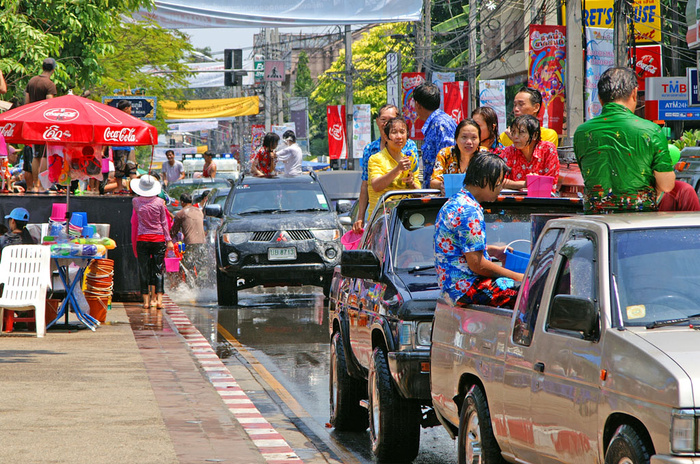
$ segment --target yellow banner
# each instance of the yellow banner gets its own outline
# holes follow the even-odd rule
[[[632,19],[634,20],[635,38],[636,42],[661,42],[660,4],[660,0],[634,0]],[[613,4],[613,0],[587,0],[585,3],[585,9],[583,13],[583,22],[587,27],[612,28],[614,23]]]
[[[162,100],[161,105],[165,113],[165,120],[206,119],[222,117],[230,117],[250,115],[254,115],[259,113],[259,96],[248,97],[224,99],[196,100],[189,100],[182,109],[177,108],[178,102]]]

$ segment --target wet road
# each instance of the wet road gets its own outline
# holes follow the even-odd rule
[[[271,414],[281,412],[307,437],[329,462],[358,463],[373,463],[368,433],[338,433],[328,426],[328,403],[329,345],[327,328],[328,312],[320,287],[281,287],[269,289],[254,289],[240,292],[239,305],[234,307],[217,307],[215,289],[195,291],[178,289],[169,293],[216,349],[226,365],[244,365],[265,387],[266,393],[251,398],[264,415],[266,410]],[[422,430],[420,452],[415,462],[419,464],[457,463],[455,443],[440,426]]]

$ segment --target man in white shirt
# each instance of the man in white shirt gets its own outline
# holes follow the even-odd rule
[[[296,138],[294,132],[290,130],[287,130],[282,137],[287,146],[286,147],[276,151],[277,160],[284,163],[284,176],[297,176],[302,174],[302,169],[301,165],[302,159],[302,153],[301,149],[296,142]]]
[[[174,150],[167,150],[166,152],[167,162],[162,164],[162,172],[163,184],[166,188],[170,184],[185,177],[185,171],[183,163],[179,161],[175,160]]]

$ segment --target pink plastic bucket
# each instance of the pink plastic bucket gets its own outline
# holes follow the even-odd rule
[[[53,203],[52,208],[52,212],[50,218],[52,221],[59,222],[63,222],[66,220],[67,204],[63,203]]]
[[[180,262],[180,258],[174,257],[167,257],[165,258],[164,259],[166,272],[179,272]]]
[[[346,250],[352,250],[356,249],[359,245],[362,237],[362,232],[357,233],[351,230],[344,234],[341,238],[341,242]]]
[[[551,197],[552,192],[552,188],[554,184],[554,177],[550,176],[527,175],[527,196],[532,197]]]

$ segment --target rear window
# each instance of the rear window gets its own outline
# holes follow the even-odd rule
[[[276,212],[329,211],[329,205],[326,196],[317,183],[283,183],[271,181],[270,182],[251,184],[239,184],[234,187],[233,201],[231,202],[228,214],[253,214],[257,212]]]
[[[405,209],[399,213],[400,224],[395,235],[393,248],[394,252],[393,261],[395,270],[405,270],[434,265],[434,229],[436,216],[440,209],[440,205],[433,205],[424,207]]]

